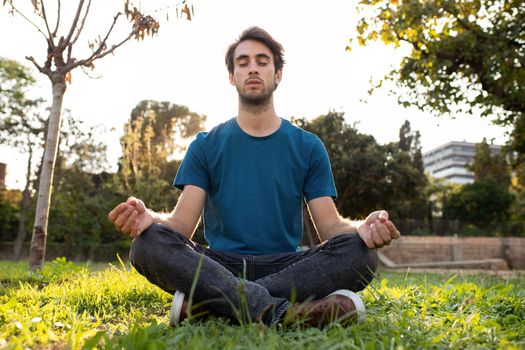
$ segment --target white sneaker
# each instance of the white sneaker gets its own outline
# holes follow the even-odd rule
[[[181,320],[181,317],[185,294],[179,291],[176,291],[174,295],[170,312],[170,326],[174,326],[179,324]]]
[[[359,322],[363,322],[366,318],[366,308],[364,304],[364,303],[359,295],[349,290],[344,289],[340,289],[330,294],[329,296],[334,295],[340,295],[345,296],[352,300],[355,306],[357,315],[357,321]]]

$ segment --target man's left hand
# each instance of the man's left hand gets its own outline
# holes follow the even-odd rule
[[[368,248],[380,248],[391,243],[391,241],[400,237],[400,233],[392,222],[388,218],[388,213],[383,210],[379,210],[371,213],[359,226],[357,230],[360,237],[364,241]]]

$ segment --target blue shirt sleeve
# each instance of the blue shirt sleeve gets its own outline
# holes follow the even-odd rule
[[[210,183],[209,174],[205,155],[200,144],[199,134],[197,137],[190,145],[173,182],[173,186],[181,190],[183,189],[185,185],[195,185],[207,191]]]
[[[337,193],[329,159],[327,152],[321,140],[317,136],[311,153],[310,162],[310,167],[305,181],[304,190],[304,195],[307,201],[324,196],[329,196],[334,199],[337,197]]]

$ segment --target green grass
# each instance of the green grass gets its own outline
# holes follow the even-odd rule
[[[348,326],[335,325],[324,329],[312,328],[305,329],[293,328],[265,327],[259,324],[233,325],[221,318],[182,324],[176,328],[167,327],[171,296],[150,284],[142,277],[122,264],[110,265],[83,266],[60,260],[46,264],[39,276],[26,273],[26,263],[0,262],[0,349],[200,349],[449,349],[525,349],[525,280],[517,278],[505,279],[481,275],[468,276],[380,273],[378,277],[362,294],[368,309],[368,317],[364,323]]]

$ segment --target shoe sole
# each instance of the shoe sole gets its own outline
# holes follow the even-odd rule
[[[359,295],[349,290],[344,289],[340,289],[330,294],[329,296],[334,295],[342,295],[347,297],[352,300],[356,308],[357,316],[357,321],[359,322],[363,322],[366,318],[366,308],[364,304],[364,303]]]
[[[174,295],[170,312],[170,326],[174,326],[179,324],[182,307],[185,295],[184,293],[177,291],[176,291]]]

